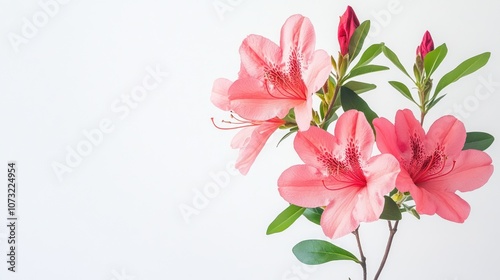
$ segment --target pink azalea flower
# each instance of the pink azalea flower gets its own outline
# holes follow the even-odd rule
[[[233,121],[224,121],[224,123],[234,125],[233,127],[225,128],[217,127],[221,129],[241,129],[232,140],[231,147],[235,149],[240,149],[239,155],[236,161],[235,167],[244,175],[247,174],[251,166],[269,138],[285,121],[278,118],[273,118],[265,121],[249,120],[231,115]],[[213,85],[211,97],[212,104],[225,111],[229,111],[232,110],[232,105],[228,97],[228,90],[232,83],[231,81],[222,78],[216,80]]]
[[[484,152],[477,150],[462,150],[466,137],[464,124],[452,116],[444,116],[433,123],[426,134],[420,123],[416,119],[411,111],[407,109],[398,111],[396,115],[395,125],[383,118],[374,119],[377,136],[377,146],[381,152],[390,153],[400,160],[401,171],[397,179],[397,188],[402,192],[410,192],[415,202],[417,213],[431,215],[436,214],[445,219],[456,222],[464,222],[470,212],[470,205],[457,195],[456,191],[466,192],[474,190],[484,185],[492,175],[493,169],[491,158]]]
[[[348,6],[345,12],[340,18],[338,29],[338,39],[341,51],[341,54],[345,56],[349,51],[349,46],[352,36],[357,28],[360,24],[358,19],[354,11],[351,6]]]
[[[422,39],[421,43],[417,48],[416,52],[417,56],[420,56],[423,60],[427,54],[428,53],[433,50],[434,50],[434,44],[433,40],[429,31],[426,31]]]
[[[317,127],[311,127],[308,131],[298,132],[294,142],[295,149],[305,164],[292,166],[283,172],[278,181],[279,191],[282,197],[290,203],[303,207],[321,207],[326,206],[321,218],[321,226],[325,234],[331,238],[337,238],[352,232],[359,226],[360,222],[368,222],[378,220],[384,208],[384,195],[394,189],[399,167],[398,161],[391,154],[384,154],[371,157],[374,140],[373,132],[363,113],[354,110],[350,110],[341,115],[337,122],[335,129],[335,136]]]
[[[243,42],[240,48],[241,64],[239,79],[235,81],[229,90],[229,98],[236,113],[244,118],[256,120],[267,120],[275,117],[284,118],[292,107],[295,111],[296,121],[301,131],[309,128],[312,117],[312,94],[318,90],[325,83],[332,69],[329,55],[323,50],[315,50],[315,32],[309,19],[300,15],[294,15],[289,18],[282,27],[281,34],[280,46],[266,38],[258,35],[250,35]]]

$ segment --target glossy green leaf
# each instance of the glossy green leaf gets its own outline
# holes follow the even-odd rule
[[[325,130],[327,130],[329,125],[334,122],[334,121],[338,119],[338,115],[336,113],[332,113],[329,118],[325,121],[322,127]]]
[[[321,216],[324,210],[320,207],[316,207],[318,208],[308,208],[304,211],[303,215],[310,221],[318,225],[320,225]]]
[[[354,32],[350,40],[349,45],[349,51],[350,61],[353,61],[356,56],[358,55],[362,48],[365,39],[369,31],[370,27],[370,21],[366,20],[359,25]]]
[[[268,235],[284,231],[286,229],[290,226],[302,215],[305,210],[305,208],[297,206],[292,204],[279,214],[269,226],[268,226],[266,234]]]
[[[491,135],[487,133],[483,132],[468,132],[467,135],[465,144],[462,150],[473,149],[484,151],[494,142],[494,137]]]
[[[357,68],[351,70],[347,76],[346,79],[348,79],[365,74],[375,72],[387,70],[389,69],[388,67],[379,65],[364,65]]]
[[[357,81],[350,81],[343,85],[346,87],[352,90],[356,93],[359,94],[372,90],[376,88],[376,85],[374,84],[365,83]]]
[[[409,213],[410,213],[416,218],[420,220],[420,216],[418,212],[417,212],[415,208],[412,208]]]
[[[414,99],[413,98],[410,91],[406,85],[400,82],[396,81],[389,81],[389,84],[395,88],[397,90],[405,97],[414,103],[418,105]]]
[[[283,120],[287,122],[288,123],[295,123],[295,117],[294,108],[291,108],[288,113]]]
[[[278,142],[276,146],[277,147],[278,147],[280,143],[294,133],[298,131],[298,127],[292,127],[289,132],[284,135]]]
[[[447,49],[446,44],[443,44],[428,53],[427,54],[424,59],[424,66],[425,72],[427,75],[427,77],[431,76],[434,71],[436,70],[443,60],[447,54]]]
[[[378,43],[380,44],[374,44],[369,47],[364,51],[356,65],[352,69],[368,64],[369,63],[381,53],[383,49],[384,44],[382,43]]]
[[[346,111],[353,109],[363,112],[368,121],[372,126],[372,120],[378,117],[377,115],[360,96],[350,89],[343,86],[341,88],[341,101],[343,110]]]
[[[353,254],[348,251],[337,246],[329,242],[322,240],[304,240],[295,245],[292,250],[294,254],[298,260],[305,264],[312,265],[322,264],[328,262],[332,261],[345,260],[353,261],[357,263],[361,263]]]
[[[450,84],[455,82],[461,78],[470,74],[476,71],[485,65],[488,62],[490,55],[489,51],[481,54],[477,55],[466,60],[459,65],[454,69],[443,76],[439,81],[437,85],[435,90],[434,97],[437,96],[440,91]]]
[[[430,100],[430,101],[427,106],[427,111],[428,111],[433,107],[442,99],[447,95],[445,94],[435,99]]]
[[[382,214],[380,215],[380,219],[389,220],[401,220],[402,216],[398,206],[394,200],[388,196],[384,196],[385,201],[384,204],[384,208]]]
[[[415,208],[415,205],[411,206],[405,205],[407,204],[402,204],[402,205],[404,209],[402,209],[402,211],[407,212],[414,216],[415,218],[420,219],[420,215],[418,213]]]
[[[386,46],[383,47],[383,52],[386,57],[399,69],[415,83],[415,82],[411,76],[408,73],[404,67],[401,63],[399,59],[395,53]]]

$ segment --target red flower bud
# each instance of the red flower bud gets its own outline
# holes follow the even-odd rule
[[[417,56],[420,56],[423,60],[427,53],[429,52],[433,50],[434,50],[434,43],[429,31],[426,31],[424,35],[421,43],[417,48],[416,52]]]
[[[352,36],[355,30],[360,24],[358,19],[352,7],[348,6],[344,14],[340,18],[338,30],[338,38],[342,55],[348,54],[349,50],[349,44]]]

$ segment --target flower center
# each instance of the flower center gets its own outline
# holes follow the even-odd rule
[[[421,182],[440,177],[446,175],[454,169],[455,161],[452,164],[451,169],[445,172],[444,173],[448,159],[444,152],[444,147],[438,144],[431,154],[426,154],[424,150],[424,145],[420,138],[415,134],[410,137],[411,159],[407,162],[403,162],[404,166],[409,173],[415,184],[416,183]]]
[[[307,100],[307,88],[302,78],[302,56],[297,49],[292,49],[288,58],[288,60],[284,69],[280,65],[272,64],[265,68],[264,73],[265,81],[265,85],[268,92],[273,98],[280,99],[296,99]]]
[[[366,186],[366,179],[361,168],[361,154],[359,150],[359,146],[355,143],[354,139],[350,139],[344,151],[343,157],[341,158],[335,156],[324,148],[322,148],[321,154],[316,158],[322,163],[327,176],[333,177],[336,181],[348,184],[345,187],[355,186],[360,187]],[[329,189],[326,185],[325,188]]]

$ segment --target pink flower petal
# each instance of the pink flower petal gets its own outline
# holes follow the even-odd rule
[[[327,205],[335,194],[330,190],[325,187],[326,184],[331,185],[333,183],[329,181],[329,178],[323,175],[320,170],[308,165],[295,165],[285,170],[278,179],[279,193],[287,202],[303,207],[318,207]]]
[[[359,225],[359,221],[355,220],[354,213],[358,200],[358,188],[348,188],[335,191],[336,196],[327,206],[322,215],[320,223],[325,235],[333,239],[335,239],[346,235],[354,231]]]
[[[413,198],[415,202],[416,207],[416,211],[420,214],[433,215],[436,213],[437,207],[437,203],[434,196],[424,188],[420,188],[413,184],[414,185],[407,185],[410,187],[409,191]]]
[[[242,129],[234,138],[231,144],[233,148],[239,148],[240,150],[235,166],[243,175],[246,175],[260,152],[269,138],[284,122],[281,120],[272,120],[259,125]]]
[[[444,147],[444,153],[450,158],[454,159],[461,152],[465,142],[466,136],[466,131],[464,126],[462,122],[452,116],[443,116],[434,122],[429,129],[427,134],[425,143],[426,147],[426,150],[430,151],[435,150],[437,145]]]
[[[368,222],[377,220],[382,212],[384,205],[384,200],[383,196],[387,194],[396,187],[396,179],[400,171],[399,163],[393,155],[387,154],[382,154],[370,158],[363,168],[363,172],[366,178],[366,191],[365,196],[361,197],[358,205],[356,217],[359,221]]]
[[[404,192],[410,192],[410,193],[415,189],[413,188],[417,188],[413,180],[409,174],[406,169],[402,168],[396,180],[396,187],[399,191]]]
[[[470,205],[456,194],[451,192],[446,192],[424,189],[420,189],[421,195],[414,196],[417,207],[416,209],[418,213],[430,215],[436,214],[445,219],[454,222],[463,223],[467,218],[470,212]]]
[[[490,156],[482,151],[474,150],[466,150],[461,152],[456,161],[454,168],[447,174],[419,183],[419,187],[430,189],[434,189],[452,192],[458,190],[464,192],[474,190],[486,184],[493,172],[492,160]]]
[[[373,120],[373,124],[376,132],[376,143],[378,148],[381,153],[389,153],[399,158],[400,151],[398,148],[396,134],[394,125],[391,122],[384,118],[377,118]]]
[[[301,15],[297,14],[288,18],[284,24],[281,30],[280,46],[283,51],[283,62],[286,63],[292,51],[298,51],[303,54],[303,57],[308,61],[313,52],[315,47],[315,34],[313,26],[309,19]]]
[[[282,99],[276,99],[267,92],[262,82],[256,79],[249,78],[236,80],[229,89],[229,98],[233,109],[236,113],[244,118],[254,120],[267,120],[275,117],[282,118],[288,114],[290,108],[294,107],[302,103],[302,100]]]
[[[412,151],[411,142],[411,137],[416,137],[422,141],[425,139],[425,134],[424,130],[411,111],[407,109],[403,110],[399,110],[396,114],[395,126],[398,143],[397,141],[398,147],[404,159],[410,159]]]
[[[240,47],[240,52],[242,68],[245,70],[242,74],[248,75],[257,79],[264,79],[264,69],[270,65],[280,63],[282,55],[280,47],[268,39],[259,35],[249,35],[242,43]]]
[[[233,138],[231,142],[231,148],[235,149],[239,149],[244,147],[247,146],[253,133],[257,128],[257,126],[251,126],[249,127],[245,127],[240,130]]]
[[[308,66],[303,73],[303,79],[307,87],[309,93],[313,93],[318,91],[326,82],[333,68],[331,64],[330,57],[326,51],[322,50],[316,50],[313,54]]]
[[[215,80],[212,89],[211,97],[210,98],[212,103],[221,110],[227,111],[231,110],[230,103],[228,96],[228,90],[232,83],[229,79],[220,78]]]
[[[325,152],[332,153],[337,143],[337,138],[324,130],[317,127],[310,127],[308,131],[302,132],[298,132],[294,140],[294,147],[297,153],[304,163],[311,165],[319,169],[324,169],[323,162],[318,159],[318,155],[324,154]]]
[[[355,110],[349,110],[341,115],[338,120],[335,129],[335,134],[341,145],[341,149],[345,150],[347,145],[349,145],[351,140],[359,147],[359,151],[361,154],[361,159],[366,160],[371,156],[372,151],[375,137],[374,137],[372,129],[363,113]]]
[[[312,100],[311,96],[309,96],[306,101],[298,104],[294,107],[295,118],[299,129],[301,131],[306,131],[310,128],[310,124],[312,119]]]
[[[432,192],[432,194],[439,203],[437,205],[436,214],[445,219],[453,222],[462,223],[466,220],[470,213],[470,205],[464,200],[454,193],[446,192]]]

